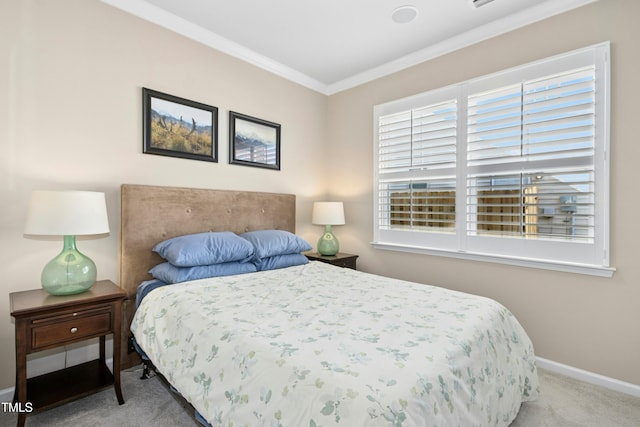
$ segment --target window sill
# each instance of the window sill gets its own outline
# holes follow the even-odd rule
[[[437,256],[441,256],[460,259],[487,262],[541,269],[588,275],[611,278],[616,270],[614,267],[610,267],[594,265],[570,263],[563,263],[546,260],[496,256],[487,254],[451,251],[429,248],[381,242],[371,242],[371,245],[376,249],[423,254]]]

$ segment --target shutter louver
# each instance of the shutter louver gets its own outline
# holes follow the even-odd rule
[[[455,100],[437,105],[418,109],[412,111],[412,168],[441,168],[455,166],[456,156],[456,107]]]
[[[592,157],[594,150],[595,96],[595,67],[588,68],[524,84],[523,129],[523,155],[529,160],[576,157]]]
[[[379,122],[379,169],[380,173],[388,173],[396,171],[401,171],[411,167],[412,151],[412,146],[411,135],[412,129],[411,112],[409,111],[382,117]]]
[[[522,103],[520,84],[497,90],[470,96],[468,100],[468,124],[467,128],[468,136],[468,166],[500,163],[519,160],[521,153]]]

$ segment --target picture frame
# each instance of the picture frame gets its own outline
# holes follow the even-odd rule
[[[143,153],[212,162],[218,162],[218,111],[217,107],[194,101],[142,87],[143,91]]]
[[[276,170],[280,170],[280,151],[281,125],[276,123],[232,111],[229,111],[229,163]]]

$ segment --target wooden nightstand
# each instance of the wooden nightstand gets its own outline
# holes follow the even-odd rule
[[[356,261],[359,255],[355,255],[346,253],[338,253],[334,256],[330,256],[322,255],[316,252],[314,253],[306,253],[304,254],[309,260],[314,261],[319,261],[346,268],[356,269]]]
[[[34,412],[50,408],[90,394],[113,385],[119,403],[124,404],[120,381],[120,357],[122,310],[122,303],[126,298],[126,293],[111,281],[103,280],[95,283],[87,292],[68,296],[54,296],[41,289],[10,293],[11,314],[15,319],[16,379],[14,403],[20,403],[22,408],[29,408]],[[27,379],[27,354],[89,339],[99,336],[99,359],[36,377]],[[107,367],[105,361],[105,337],[113,333],[113,374]],[[24,426],[27,411],[22,410],[18,418],[18,426]]]

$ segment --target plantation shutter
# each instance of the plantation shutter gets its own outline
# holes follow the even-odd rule
[[[378,122],[378,170],[380,177],[378,188],[378,220],[384,229],[399,229],[455,231],[455,183],[457,107],[455,99],[448,99],[431,105],[380,116]]]
[[[467,155],[468,179],[468,233],[479,234],[556,238],[593,241],[594,233],[595,200],[594,195],[595,98],[595,66],[589,66],[486,92],[473,94],[468,97]]]
[[[556,268],[560,264],[564,271],[578,271],[607,275],[613,270],[609,268],[609,43],[589,47],[377,106],[374,110],[374,246],[380,248]]]

